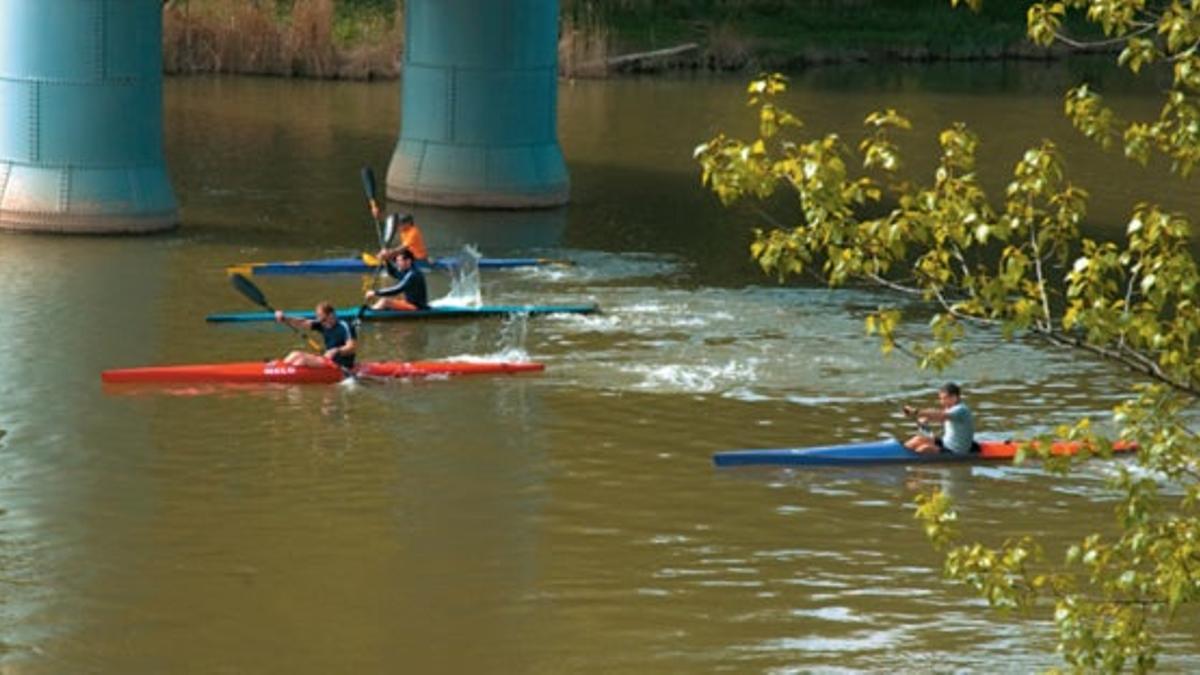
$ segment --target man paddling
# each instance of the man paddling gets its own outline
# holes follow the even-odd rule
[[[315,320],[311,320],[285,316],[282,311],[275,311],[275,321],[288,324],[298,329],[306,329],[320,332],[324,341],[325,351],[320,355],[299,350],[290,352],[283,360],[286,365],[315,368],[327,367],[331,362],[344,369],[353,369],[357,344],[357,334],[350,322],[338,318],[334,307],[327,301],[323,301],[315,307]]]
[[[415,223],[412,214],[401,214],[392,213],[387,216],[387,231],[398,232],[400,242],[397,247],[387,251],[397,253],[402,249],[409,249],[418,263],[428,263],[428,254],[422,233]],[[378,257],[383,258],[383,251]]]
[[[947,383],[937,391],[940,408],[918,409],[906,405],[902,407],[905,416],[916,419],[923,430],[930,422],[941,422],[943,426],[943,434],[938,436],[931,433],[915,435],[903,444],[909,449],[919,453],[948,452],[954,454],[966,454],[979,451],[979,446],[974,440],[974,423],[972,413],[963,401],[960,387],[954,383]]]
[[[416,267],[414,254],[409,248],[380,251],[380,259],[385,265],[388,272],[397,282],[391,286],[377,291],[367,291],[366,300],[372,309],[381,310],[409,311],[429,309],[425,279],[422,273]]]

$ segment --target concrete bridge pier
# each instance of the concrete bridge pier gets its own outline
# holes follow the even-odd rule
[[[66,233],[109,233],[148,232],[171,228],[178,223],[178,205],[166,170],[163,147],[161,0],[0,0],[0,229]]]
[[[405,46],[402,77],[401,130],[387,176],[388,197],[394,201],[455,207],[530,208],[564,205],[569,199],[569,181],[557,134],[557,84],[558,0],[407,0],[405,12]]]

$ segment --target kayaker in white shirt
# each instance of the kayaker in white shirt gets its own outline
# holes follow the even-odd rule
[[[972,413],[963,401],[960,387],[954,383],[947,383],[938,390],[939,408],[917,409],[907,405],[903,406],[903,412],[908,417],[916,419],[924,431],[927,424],[941,422],[944,430],[940,436],[929,433],[921,433],[914,436],[904,443],[905,447],[919,453],[948,452],[954,454],[965,454],[978,451],[979,446],[974,440],[974,423]]]

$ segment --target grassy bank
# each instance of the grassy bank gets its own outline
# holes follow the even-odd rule
[[[1026,3],[1013,0],[986,2],[982,13],[950,8],[949,0],[562,0],[559,55],[564,76],[602,76],[615,72],[688,68],[713,70],[786,69],[817,63],[872,60],[990,59],[1046,56],[1024,39]],[[328,78],[391,78],[397,76],[403,37],[403,0],[171,0],[164,6],[164,60],[167,73],[241,73]],[[663,56],[619,60],[624,54],[652,52],[681,45],[695,46]]]
[[[1046,53],[1025,41],[1025,12],[1029,3],[1012,0],[985,2],[983,11],[977,14],[962,8],[952,10],[948,0],[563,0],[564,18],[583,16],[606,27],[609,54],[649,51],[686,43],[696,43],[697,49],[661,62],[634,63],[633,68],[688,67],[718,70],[792,68],[811,64],[843,61],[981,59],[1044,57]]]
[[[235,73],[301,77],[365,79],[397,77],[402,40],[402,13],[395,11],[394,0],[360,0],[356,2],[328,0],[172,0],[164,6],[164,71],[171,74],[214,73]]]

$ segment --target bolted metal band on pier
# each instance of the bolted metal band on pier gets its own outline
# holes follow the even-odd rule
[[[114,233],[159,231],[178,224],[178,206],[164,163],[162,118],[162,4],[160,0],[0,0],[0,229],[68,233]]]
[[[557,134],[557,72],[558,0],[407,0],[405,7],[405,46],[402,77],[401,130],[387,175],[388,196],[391,200],[456,207],[527,208],[558,206],[569,200],[569,181]]]

